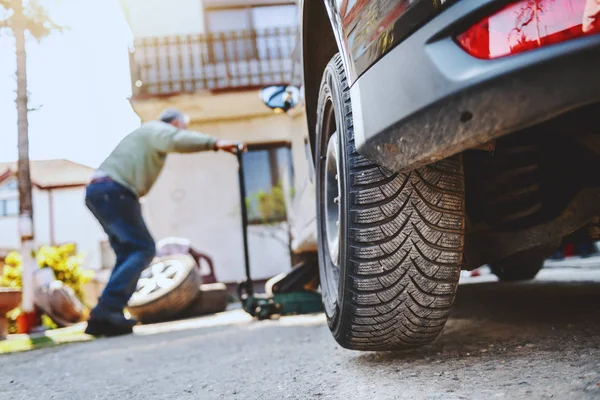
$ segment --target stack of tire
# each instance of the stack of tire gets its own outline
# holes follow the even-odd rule
[[[223,283],[202,284],[202,277],[199,266],[193,257],[189,255],[170,255],[155,259],[147,269],[141,275],[135,292],[128,304],[128,310],[131,315],[143,324],[157,323],[176,320],[225,311],[227,306],[228,296],[226,287]]]

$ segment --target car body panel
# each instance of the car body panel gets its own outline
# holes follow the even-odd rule
[[[472,57],[459,46],[455,37],[477,22],[511,2],[507,0],[462,0],[458,1],[406,0],[322,0],[325,4],[332,28],[350,80],[356,143],[360,153],[392,171],[407,171],[484,144],[494,139],[523,129],[571,110],[600,100],[600,35],[588,36],[493,60],[485,60]],[[300,50],[295,76],[302,80],[302,69],[310,65],[311,58],[305,59]],[[300,30],[299,39],[305,37]]]
[[[338,46],[345,62],[346,72],[351,84],[380,58],[412,32],[443,9],[449,2],[445,0],[327,0],[325,1]]]
[[[344,60],[344,65],[351,84],[373,64],[417,27],[432,17],[452,0],[316,0],[324,2],[339,50]],[[317,246],[315,196],[314,165],[310,150],[307,154],[307,166],[310,178],[303,182],[288,206],[291,211],[290,218],[292,233],[292,249],[294,253],[315,252]],[[305,101],[303,72],[304,62],[303,46],[304,12],[307,0],[298,0],[297,42],[293,56],[293,68],[290,84],[301,88],[300,102],[297,107],[302,107]]]
[[[568,111],[600,100],[600,35],[588,36],[493,60],[483,60],[472,57],[459,46],[453,37],[471,23],[479,22],[482,14],[491,12],[507,2],[492,0],[461,0],[448,8],[396,46],[360,77],[351,89],[356,142],[360,153],[393,171],[407,171],[436,161],[488,142],[496,138],[544,121]]]

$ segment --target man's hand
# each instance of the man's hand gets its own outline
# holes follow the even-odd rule
[[[220,139],[218,139],[215,144],[215,151],[224,151],[235,154],[239,147],[241,147],[243,152],[247,151],[246,150],[246,145],[243,143]]]

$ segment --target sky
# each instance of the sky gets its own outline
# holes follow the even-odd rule
[[[56,23],[69,28],[66,32],[53,34],[39,44],[33,39],[27,42],[28,60],[28,89],[30,93],[29,106],[38,110],[29,113],[30,158],[34,160],[65,158],[96,168],[123,137],[138,126],[140,121],[128,101],[131,94],[128,57],[128,49],[132,41],[132,35],[128,27],[117,0],[62,0],[57,4],[55,0],[45,0]],[[0,35],[0,162],[17,160],[17,123],[15,99],[16,93],[14,39],[2,31]]]

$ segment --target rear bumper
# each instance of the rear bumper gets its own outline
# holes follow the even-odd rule
[[[452,37],[480,18],[482,9],[499,2],[492,0],[463,0],[453,5],[397,46],[358,79],[351,89],[356,142],[359,152],[391,170],[398,171],[408,170],[439,160],[584,105],[600,101],[600,35],[586,37],[513,56],[489,61],[476,59],[464,52]]]

